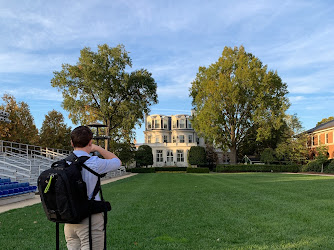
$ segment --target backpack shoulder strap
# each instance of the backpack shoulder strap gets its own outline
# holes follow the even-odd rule
[[[77,156],[72,152],[69,156],[64,159],[67,161],[69,161],[73,163],[76,162],[78,162],[80,167],[82,167],[86,169],[86,170],[99,177],[103,177],[103,174],[100,174],[88,167],[84,164],[90,157],[86,156],[81,156],[79,157]]]

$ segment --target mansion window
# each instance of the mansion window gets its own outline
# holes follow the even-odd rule
[[[150,135],[148,136],[147,137],[147,143],[151,143],[151,135]]]
[[[328,144],[328,133],[326,133],[325,136],[325,143]]]
[[[152,128],[152,124],[151,121],[148,121],[147,125],[148,129],[151,129]]]
[[[180,143],[184,143],[185,142],[184,135],[180,135],[179,137],[180,141]]]
[[[173,151],[171,150],[167,150],[167,162],[172,163],[173,161]]]
[[[182,150],[177,150],[177,162],[184,162],[184,151]]]
[[[183,119],[181,119],[180,122],[179,126],[180,125],[179,127],[181,128],[185,128],[185,120]]]
[[[167,123],[169,123],[165,120],[163,120],[163,128],[166,129],[167,129]]]
[[[176,140],[174,135],[172,138],[172,142],[175,143],[176,143]]]
[[[188,135],[188,142],[191,143],[193,142],[193,136],[192,135]]]
[[[160,128],[160,120],[156,119],[158,120],[155,120],[155,128]]]
[[[156,162],[163,162],[163,159],[162,150],[156,150]]]
[[[190,120],[188,120],[188,125],[187,123],[188,128],[192,128],[192,126]]]
[[[163,135],[163,142],[166,143],[168,142],[168,138],[167,135]]]
[[[160,141],[158,136],[156,136],[156,143],[159,143]]]

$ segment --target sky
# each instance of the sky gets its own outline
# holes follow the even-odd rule
[[[13,95],[17,101],[27,102],[36,125],[39,129],[47,113],[54,109],[62,113],[67,124],[73,128],[76,126],[68,119],[68,113],[61,107],[62,95],[50,83],[55,71],[60,71],[62,64],[76,64],[82,48],[89,47],[95,52],[99,44],[107,44],[112,48],[122,43],[130,54],[133,65],[129,72],[143,68],[151,72],[156,82],[159,103],[151,106],[151,114],[171,115],[176,114],[190,114],[192,107],[189,89],[200,66],[208,66],[218,60],[225,46],[231,47],[244,45],[246,51],[258,57],[270,70],[275,70],[288,86],[290,105],[288,114],[297,114],[305,130],[315,127],[317,122],[334,114],[334,2],[321,0],[266,0],[240,1],[210,0],[206,1],[188,0],[111,0],[52,1],[30,0],[0,0],[0,97],[5,93]],[[144,142],[143,126],[135,128],[137,142]]]

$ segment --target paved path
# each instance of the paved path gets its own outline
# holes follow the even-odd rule
[[[0,206],[0,213],[2,213],[8,211],[12,209],[20,208],[33,205],[41,202],[39,194],[34,196],[36,197],[22,201],[9,204]],[[110,179],[102,180],[101,183],[103,185],[112,182],[122,179],[130,177],[136,175],[135,173],[130,173],[123,176],[111,178]]]

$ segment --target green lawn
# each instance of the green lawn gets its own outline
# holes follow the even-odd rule
[[[334,249],[334,177],[280,174],[272,173],[210,174],[157,173],[155,174],[142,174],[103,186],[105,198],[112,203],[113,208],[108,217],[108,249],[119,249],[123,250],[132,249],[242,249]],[[0,249],[55,249],[55,224],[47,220],[40,204],[29,207],[10,211],[0,215]],[[62,249],[65,249],[65,241],[61,230]]]

